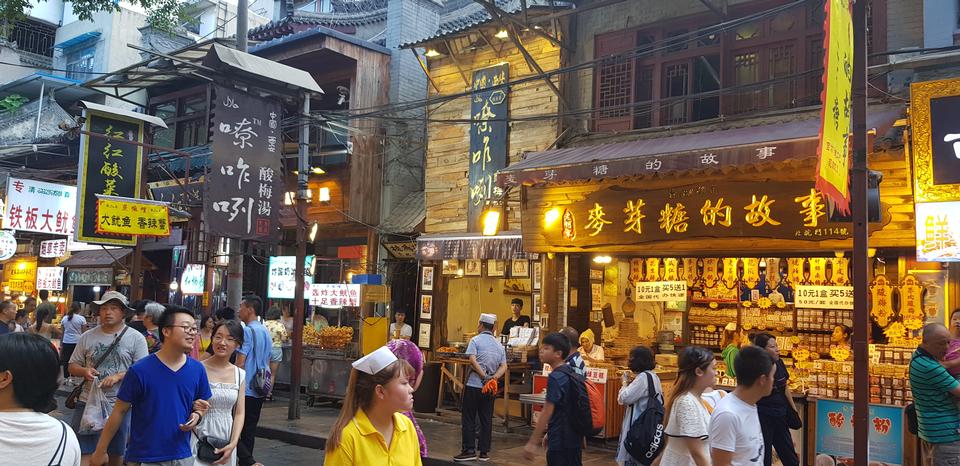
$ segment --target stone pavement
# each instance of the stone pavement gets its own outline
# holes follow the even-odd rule
[[[310,448],[322,448],[331,427],[339,413],[339,407],[301,405],[301,419],[293,421],[287,420],[288,408],[287,399],[277,398],[277,401],[265,403],[259,425],[258,436]],[[461,439],[458,418],[448,418],[452,421],[442,422],[421,416],[417,416],[418,422],[427,440],[430,455],[424,465],[453,465],[452,457],[460,453]],[[506,433],[495,427],[493,438],[493,449],[490,453],[491,461],[484,463],[475,462],[471,464],[484,464],[496,466],[546,466],[545,456],[531,462],[522,459],[523,448],[531,432],[529,427],[514,428],[512,433]],[[583,465],[615,465],[616,441],[611,441],[606,444],[590,442],[583,455]]]

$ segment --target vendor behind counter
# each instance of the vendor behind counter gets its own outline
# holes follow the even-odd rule
[[[595,339],[594,332],[590,328],[580,334],[580,347],[578,351],[588,367],[592,363],[602,363],[605,361],[604,350],[602,346],[595,344]]]

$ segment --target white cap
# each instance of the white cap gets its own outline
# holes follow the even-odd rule
[[[384,346],[379,348],[375,351],[359,359],[352,363],[353,368],[368,374],[374,375],[397,360],[396,356],[388,347]]]
[[[495,324],[497,320],[497,316],[495,314],[483,313],[481,315],[480,313],[479,321],[483,323],[490,324]]]

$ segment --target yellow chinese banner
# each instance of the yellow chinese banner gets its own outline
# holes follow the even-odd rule
[[[170,235],[170,228],[169,207],[164,203],[158,203],[139,200],[101,196],[97,200],[97,215],[96,232],[102,234],[131,235],[165,237]]]
[[[849,200],[848,182],[849,178],[849,147],[851,95],[853,68],[853,35],[850,0],[828,0],[825,4],[826,12],[824,45],[825,49],[825,69],[823,77],[822,112],[816,183],[816,188],[834,201],[842,212],[848,212]]]

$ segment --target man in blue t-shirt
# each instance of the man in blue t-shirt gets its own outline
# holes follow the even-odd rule
[[[546,399],[535,429],[524,449],[524,457],[529,461],[533,460],[538,453],[545,431],[547,435],[547,450],[546,454],[548,466],[578,466],[582,464],[582,453],[583,437],[574,430],[570,416],[572,391],[576,389],[572,384],[571,375],[574,371],[566,362],[570,347],[570,340],[566,335],[558,332],[546,335],[539,349],[540,361],[552,368],[548,377]]]
[[[107,463],[107,448],[128,410],[132,412],[128,447],[126,451],[125,460],[132,463],[156,463],[172,466],[194,464],[189,432],[200,422],[209,405],[207,401],[212,395],[203,364],[186,356],[192,349],[198,333],[197,323],[192,312],[180,306],[168,306],[159,322],[160,334],[163,344],[159,351],[137,362],[127,371],[117,396],[116,404],[103,430],[90,463],[95,466]]]
[[[238,355],[236,365],[245,368],[246,374],[245,419],[238,446],[238,465],[243,466],[250,466],[256,464],[253,454],[256,432],[264,399],[269,389],[261,391],[254,387],[253,380],[257,371],[262,370],[269,371],[269,365],[272,346],[272,340],[269,332],[259,319],[262,307],[262,301],[258,296],[248,295],[242,299],[239,310],[239,317],[245,323],[243,344]],[[265,378],[269,382],[270,376],[268,371]]]

